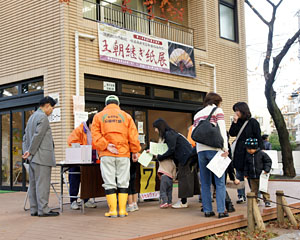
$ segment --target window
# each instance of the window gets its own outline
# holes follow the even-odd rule
[[[220,37],[223,38],[233,41],[237,42],[238,41],[237,36],[237,13],[236,9],[237,5],[236,4],[236,0],[219,0],[219,13],[220,33]]]
[[[203,93],[195,92],[189,92],[185,91],[183,92],[182,93],[182,100],[187,101],[202,102],[203,102],[204,98],[205,95]]]
[[[122,92],[125,93],[139,95],[146,95],[146,87],[142,86],[133,85],[129,84],[122,84]]]
[[[88,1],[83,1],[83,17],[86,18],[94,20],[97,20],[97,13],[96,8],[97,10],[97,3],[96,5],[97,1],[95,0],[90,0]]]
[[[174,99],[174,91],[162,89],[154,89],[154,96],[156,97],[165,98]]]
[[[24,94],[33,92],[43,90],[44,88],[44,86],[43,81],[39,81],[37,82],[22,84],[22,93]]]
[[[14,96],[19,94],[18,91],[19,87],[17,86],[12,86],[14,87],[3,88],[5,89],[0,89],[0,97],[7,97]]]

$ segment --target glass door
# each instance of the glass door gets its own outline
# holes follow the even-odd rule
[[[10,125],[11,125],[10,113],[8,112],[3,112],[1,113],[0,114],[0,135],[1,137],[0,141],[1,147],[0,155],[1,167],[1,177],[0,186],[10,186],[10,167],[11,157],[10,153],[11,145],[10,139],[11,139]]]
[[[31,108],[17,109],[11,110],[7,112],[0,112],[0,134],[1,138],[0,142],[1,150],[0,154],[1,174],[1,180],[0,185],[1,189],[18,190],[25,190],[29,183],[28,174],[23,166],[22,153],[22,142],[23,134],[25,130],[26,124],[29,118],[33,113],[36,107],[29,107]]]

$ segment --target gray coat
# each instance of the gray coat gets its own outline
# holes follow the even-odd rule
[[[46,114],[39,108],[29,119],[27,124],[23,138],[23,154],[27,151],[32,155],[28,159],[34,163],[41,165],[53,167],[57,166],[56,165],[54,150],[54,146],[52,134],[48,118]]]

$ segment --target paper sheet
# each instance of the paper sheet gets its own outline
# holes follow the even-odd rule
[[[272,161],[272,167],[270,168],[274,169],[278,169],[279,168],[278,161],[278,154],[276,150],[264,150],[265,154],[266,152],[271,159]]]
[[[167,144],[163,143],[160,143],[150,142],[150,153],[154,155],[158,155],[159,154],[161,155],[165,153],[168,149],[168,148]]]
[[[264,192],[266,192],[267,194],[268,190],[268,182],[270,174],[269,173],[265,174],[264,175],[264,171],[263,170],[260,176],[259,187],[259,191]]]
[[[228,157],[225,158],[220,155],[225,152],[219,150],[212,160],[209,163],[206,167],[210,170],[219,178],[223,175],[231,161],[232,160]]]
[[[139,163],[146,167],[148,166],[151,161],[153,157],[154,156],[150,153],[148,153],[144,150],[140,156],[138,160]]]

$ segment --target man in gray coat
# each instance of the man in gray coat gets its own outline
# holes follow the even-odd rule
[[[40,106],[29,119],[25,131],[23,138],[23,158],[29,160],[29,195],[31,216],[38,216],[43,217],[54,216],[58,216],[60,213],[51,211],[48,205],[50,188],[51,174],[51,169],[56,166],[54,151],[54,146],[51,129],[48,118],[51,114],[56,103],[54,99],[47,96],[42,99],[39,104]]]

